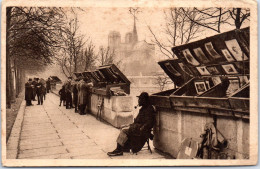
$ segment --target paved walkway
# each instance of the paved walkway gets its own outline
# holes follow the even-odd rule
[[[38,102],[33,102],[34,106],[26,107],[25,110],[18,149],[18,158],[21,159],[107,159],[111,158],[105,154],[113,149],[115,148],[116,139],[119,133],[119,130],[108,124],[96,120],[95,116],[89,115],[80,115],[74,112],[74,109],[67,109],[63,106],[59,108],[59,99],[56,95],[49,93],[43,105],[36,105]],[[124,153],[124,156],[113,157],[112,158],[123,159],[158,159],[166,157],[153,150],[152,155],[147,148],[144,148],[136,155],[129,153]]]

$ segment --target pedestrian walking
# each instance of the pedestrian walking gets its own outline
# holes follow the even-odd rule
[[[139,106],[141,106],[141,108],[138,115],[135,119],[133,124],[130,124],[128,129],[122,129],[117,139],[117,147],[114,151],[106,153],[110,156],[116,156],[123,155],[123,151],[129,152],[131,148],[133,153],[136,153],[141,150],[148,138],[150,138],[151,134],[151,129],[153,128],[155,121],[155,111],[152,105],[150,104],[149,97],[148,93],[144,92],[142,92],[139,97],[138,102]]]
[[[51,79],[49,77],[48,80],[46,82],[46,88],[48,94],[51,88]]]
[[[32,101],[33,91],[32,79],[30,77],[27,83],[25,83],[25,94],[26,106],[32,106],[33,105],[31,101]]]
[[[72,84],[71,83],[72,77],[69,77],[67,82],[65,86],[66,98],[66,109],[74,108],[72,104]]]
[[[60,105],[59,105],[60,107],[63,101],[63,106],[65,106],[66,102],[66,94],[65,89],[65,85],[65,84],[61,86],[63,87],[59,90],[60,100]]]

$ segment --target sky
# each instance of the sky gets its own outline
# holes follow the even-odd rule
[[[80,29],[80,33],[90,38],[95,45],[97,50],[101,46],[108,46],[108,35],[110,31],[116,31],[120,32],[121,36],[121,41],[124,42],[125,34],[128,32],[133,30],[133,24],[134,20],[132,16],[129,11],[129,8],[119,7],[121,8],[89,7],[87,8],[80,8],[74,10],[77,15],[79,23]],[[166,40],[163,32],[165,28],[165,17],[164,10],[167,10],[167,8],[152,8],[147,7],[145,8],[139,8],[139,12],[137,15],[137,21],[136,23],[139,40],[145,40],[148,42],[152,42],[153,38],[151,33],[149,31],[147,26],[151,27],[153,31],[159,39]],[[216,34],[216,32],[209,30],[201,32],[197,40]],[[226,26],[222,26],[222,32],[234,29],[235,27]],[[244,27],[249,26],[249,21],[242,26]],[[160,49],[156,48],[156,53],[160,54],[159,50]],[[157,57],[161,59],[167,59],[162,57]],[[69,16],[72,16],[70,12]]]

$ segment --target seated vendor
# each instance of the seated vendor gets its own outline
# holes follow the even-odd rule
[[[128,129],[122,129],[117,139],[117,147],[114,151],[106,153],[108,154],[106,155],[113,156],[118,156],[123,155],[123,152],[129,152],[131,148],[133,153],[136,153],[141,150],[144,145],[149,137],[150,137],[151,131],[154,125],[155,121],[155,111],[153,107],[150,102],[148,93],[144,92],[142,92],[139,97],[138,103],[141,108],[139,111],[139,113],[135,119],[133,124],[130,124]]]

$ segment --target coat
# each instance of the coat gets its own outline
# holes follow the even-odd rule
[[[51,83],[49,79],[46,81],[46,89],[49,90],[51,89]]]
[[[155,111],[152,105],[150,104],[149,104],[142,106],[142,107],[139,111],[139,113],[135,119],[133,124],[131,124],[129,128],[127,133],[130,143],[130,148],[131,148],[133,152],[137,152],[141,150],[145,143],[148,138],[150,137],[151,131],[155,123]],[[143,126],[143,130],[141,132],[140,130]]]
[[[79,90],[78,97],[79,95],[78,99],[79,97],[78,104],[81,105],[86,105],[87,103],[88,98],[88,94],[89,90],[88,92],[89,86],[86,84],[88,83],[82,82],[79,84]]]
[[[60,100],[61,100],[65,101],[66,99],[66,97],[65,86],[62,86],[62,89],[59,90]]]
[[[28,82],[26,83],[25,84],[25,100],[32,100],[33,92],[32,84]]]
[[[43,94],[43,84],[39,82],[39,84],[38,82],[35,86],[36,90],[36,94],[39,95]]]

